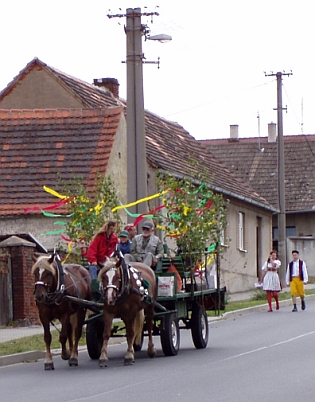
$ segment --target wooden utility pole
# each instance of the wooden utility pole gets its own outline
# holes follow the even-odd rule
[[[285,170],[283,128],[283,110],[287,110],[282,105],[282,75],[292,75],[292,72],[288,73],[282,72],[278,72],[275,74],[265,74],[265,76],[276,76],[277,80],[277,109],[277,116],[278,136],[277,140],[278,146],[278,206],[279,210],[278,217],[278,252],[279,258],[282,263],[280,270],[280,278],[283,284],[285,282],[285,278],[287,262],[286,239],[286,219],[285,196]]]

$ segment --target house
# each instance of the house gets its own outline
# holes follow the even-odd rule
[[[285,176],[285,195],[287,250],[287,260],[291,260],[291,250],[297,248],[307,263],[310,276],[315,277],[315,264],[314,260],[315,236],[315,135],[301,135],[284,136]],[[225,163],[228,168],[232,173],[262,196],[276,209],[278,208],[278,147],[275,122],[268,125],[268,137],[239,138],[237,128],[232,125],[230,138],[224,139],[203,140],[199,142],[206,147]],[[277,213],[274,213],[272,222],[273,232],[273,246],[277,249],[278,228]]]
[[[25,125],[31,120],[31,127],[45,137],[50,136],[44,126],[44,113],[52,113],[53,117],[50,122],[53,128],[50,133],[56,129],[59,117],[64,123],[59,135],[51,136],[49,149],[53,156],[47,170],[43,170],[45,159],[33,155],[32,160],[37,167],[36,172],[41,178],[41,185],[53,185],[56,172],[65,167],[64,156],[71,157],[71,153],[65,154],[64,141],[69,138],[67,149],[77,148],[75,153],[89,155],[84,164],[86,178],[92,169],[93,159],[93,152],[87,152],[85,140],[96,133],[92,129],[90,133],[87,128],[69,127],[71,133],[67,136],[67,127],[71,120],[59,115],[63,113],[73,114],[74,121],[79,118],[79,110],[88,115],[88,110],[96,114],[93,121],[98,119],[100,111],[111,116],[116,115],[115,128],[111,126],[113,138],[120,133],[120,140],[114,138],[108,143],[103,142],[99,150],[101,159],[103,152],[108,153],[118,162],[120,141],[125,141],[126,137],[126,128],[120,113],[121,108],[125,110],[125,101],[119,98],[117,81],[112,79],[96,79],[92,85],[67,75],[35,58],[20,73],[0,94],[0,105],[3,124],[0,132],[5,132],[9,126],[10,133],[3,135],[0,143],[1,157],[5,149],[8,137],[17,136],[16,140],[9,140],[11,151],[17,143],[28,149],[28,155],[32,154],[32,137],[25,132]],[[229,223],[224,236],[225,240],[226,252],[221,262],[221,283],[226,286],[231,293],[251,289],[260,275],[260,270],[266,254],[271,250],[271,218],[276,208],[249,186],[239,179],[211,152],[197,141],[181,125],[166,120],[146,110],[145,115],[145,123],[147,158],[147,176],[148,194],[156,194],[156,171],[160,169],[181,178],[187,172],[188,166],[187,161],[193,157],[199,163],[194,167],[189,167],[190,175],[194,177],[201,165],[211,177],[210,188],[230,200],[227,217]],[[23,159],[19,165],[14,166],[5,177],[0,169],[0,175],[13,182],[21,204],[31,205],[49,203],[51,199],[37,198],[39,192],[31,199],[21,192],[20,184],[26,179],[23,169],[27,161]],[[18,210],[12,210],[12,215],[8,214],[10,202],[14,197],[3,193],[2,207],[0,202],[0,215],[17,222],[17,226],[24,225],[23,229],[30,224],[22,213],[25,205]],[[126,181],[126,167],[122,165],[120,170],[122,182]],[[82,160],[76,158],[71,165],[74,170],[81,165]],[[114,163],[105,165],[106,173],[113,174],[109,169]],[[49,228],[48,222],[41,222],[41,227]],[[92,142],[95,151],[98,134]],[[116,143],[117,147],[114,152],[109,149]],[[19,155],[16,148],[11,156]],[[36,227],[37,214],[32,224]],[[16,117],[10,122],[10,113]],[[35,183],[30,181],[27,189]],[[121,162],[125,154],[121,153]],[[10,184],[6,184],[6,188],[10,188]]]

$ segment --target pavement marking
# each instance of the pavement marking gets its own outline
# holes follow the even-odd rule
[[[315,331],[311,331],[311,332],[306,333],[280,342],[267,346],[266,346],[249,351],[233,356],[231,356],[220,361],[225,361],[233,359],[244,356],[250,354],[258,352],[262,350],[270,348],[284,344],[288,343],[307,336],[312,335],[315,333]]]

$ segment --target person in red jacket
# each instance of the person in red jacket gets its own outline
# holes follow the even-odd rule
[[[97,279],[97,274],[99,267],[103,265],[106,259],[106,257],[110,257],[119,241],[117,236],[115,234],[117,222],[113,220],[110,220],[98,230],[94,236],[89,246],[86,256],[90,265],[89,264],[89,269],[90,275],[92,279]]]

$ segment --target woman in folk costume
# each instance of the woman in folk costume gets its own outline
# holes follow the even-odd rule
[[[262,268],[263,274],[261,281],[263,284],[263,290],[266,291],[267,299],[269,307],[268,312],[272,312],[272,297],[274,297],[276,304],[276,310],[279,310],[279,304],[278,293],[281,289],[281,286],[279,276],[279,270],[281,263],[275,250],[272,250],[268,259],[264,264]]]

